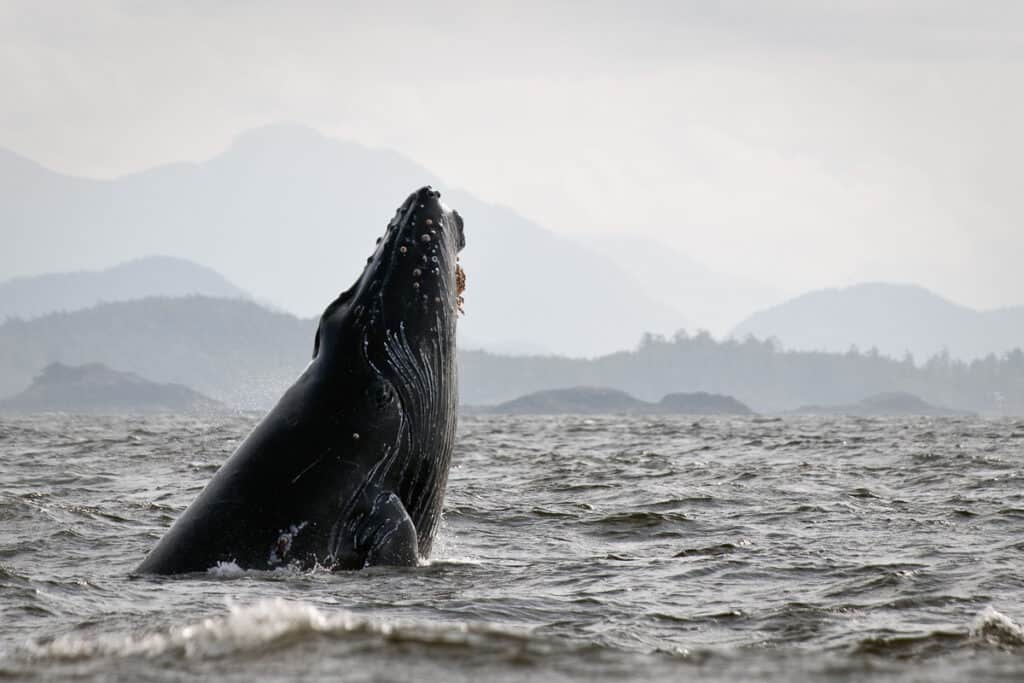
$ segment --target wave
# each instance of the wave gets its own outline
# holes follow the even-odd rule
[[[907,660],[922,660],[938,656],[955,650],[966,642],[967,638],[962,632],[935,631],[930,633],[917,635],[881,635],[868,637],[856,643],[851,653],[858,655],[867,655],[886,659]]]
[[[853,649],[853,653],[893,659],[912,660],[922,660],[951,652],[965,647],[984,650],[993,648],[1013,653],[1024,653],[1024,627],[989,605],[975,619],[968,631],[935,631],[925,634],[873,636],[859,641]]]
[[[1024,627],[1023,627],[989,605],[976,619],[970,630],[970,636],[973,641],[1002,649],[1014,651],[1024,649]]]
[[[389,619],[359,615],[344,611],[328,613],[308,603],[273,599],[247,606],[229,605],[227,614],[207,618],[149,633],[103,634],[93,636],[63,635],[46,642],[30,641],[25,647],[25,653],[31,660],[76,660],[111,657],[120,658],[156,658],[169,655],[190,658],[218,658],[241,652],[251,652],[303,642],[318,637],[358,641],[361,647],[398,642],[443,646],[448,649],[515,643],[521,646],[531,639],[530,629],[515,629],[484,623],[460,622],[431,622]]]

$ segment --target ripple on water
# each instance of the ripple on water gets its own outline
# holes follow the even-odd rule
[[[208,418],[90,418],[67,416],[0,420],[0,518],[6,531],[0,539],[0,675],[57,679],[76,676],[141,678],[160,670],[220,679],[323,677],[410,680],[853,680],[890,675],[894,680],[986,680],[1024,671],[1020,522],[1024,514],[1024,429],[1019,421],[702,418],[469,418],[462,421],[437,555],[419,568],[337,573],[249,572],[229,567],[189,577],[132,579],[128,574],[258,419],[255,415]]]

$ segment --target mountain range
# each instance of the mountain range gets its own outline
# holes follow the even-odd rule
[[[876,283],[868,283],[845,288],[814,291],[754,314],[739,324],[732,332],[738,339],[750,335],[761,339],[776,338],[788,349],[844,352],[855,346],[864,351],[874,348],[883,355],[900,358],[909,353],[920,362],[944,352],[954,358],[969,360],[1024,347],[1024,306],[990,311],[980,311],[955,304],[920,286]]]
[[[777,339],[787,349],[844,353],[853,348],[901,359],[908,353],[921,362],[944,352],[953,358],[972,359],[1021,347],[1024,336],[1024,307],[982,312],[954,304],[927,290],[914,286],[875,283],[836,290],[823,290],[809,293],[750,316],[731,331],[731,338]],[[55,312],[71,312],[107,302],[130,301],[151,297],[177,297],[193,295],[216,298],[254,299],[214,270],[179,258],[153,256],[133,260],[104,270],[20,277],[0,283],[0,320],[9,317],[29,319]],[[675,283],[667,282],[673,274],[655,267],[640,273],[636,281],[643,287],[652,287],[660,280],[677,289],[687,311],[710,311],[715,302],[692,283],[715,278],[715,274],[675,252],[659,252],[654,244],[648,244],[637,253],[648,253],[655,264],[660,259],[680,264]],[[523,337],[483,342],[468,335],[461,324],[458,341],[461,349],[479,349],[506,355],[552,355],[550,350],[524,333]],[[742,300],[756,300],[759,295],[752,291],[745,293],[732,282],[733,311]],[[612,242],[603,242],[600,249],[607,249]],[[722,306],[722,322],[728,306]]]
[[[277,125],[242,133],[224,153],[202,162],[171,164],[110,180],[84,179],[54,172],[17,155],[0,150],[0,217],[5,247],[0,254],[0,317],[30,318],[56,311],[73,311],[101,302],[187,294],[249,298],[306,319],[314,316],[354,280],[394,210],[412,188],[433,183],[466,220],[467,247],[461,260],[468,277],[466,315],[460,323],[460,346],[502,353],[594,357],[635,346],[645,332],[669,335],[680,329],[709,329],[718,336],[777,338],[785,348],[844,352],[853,346],[900,358],[908,351],[920,361],[944,350],[954,357],[970,359],[1008,350],[1024,344],[1024,307],[982,312],[953,304],[918,286],[878,284],[812,292],[773,306],[786,294],[775,288],[713,271],[681,253],[638,235],[621,234],[582,241],[557,235],[513,211],[449,188],[427,169],[396,153],[335,140],[300,126]]]
[[[636,349],[589,359],[508,356],[463,349],[459,351],[460,400],[467,405],[494,405],[533,392],[567,387],[600,386],[627,392],[643,401],[655,401],[667,394],[703,392],[733,396],[760,413],[791,410],[804,406],[849,405],[874,394],[898,392],[913,394],[933,404],[991,414],[1024,414],[1024,352],[1019,350],[966,365],[940,356],[920,366],[871,354],[780,351],[775,344],[754,339],[715,341],[709,334],[679,335],[669,339],[649,337]],[[183,384],[233,408],[267,409],[306,367],[311,357],[316,321],[269,310],[249,300],[190,296],[107,303],[74,312],[55,313],[28,320],[12,318],[0,325],[0,399],[25,391],[46,366],[56,363],[72,366],[100,363],[117,372],[129,372],[158,384]]]
[[[311,129],[295,126],[272,126],[244,133],[220,156],[198,163],[177,163],[110,180],[93,180],[58,174],[9,152],[0,153],[0,219],[7,248],[0,252],[0,278],[60,271],[96,270],[147,254],[161,254],[203,262],[258,299],[301,316],[314,316],[354,281],[390,218],[410,191],[427,183],[442,189],[444,200],[465,218],[467,243],[462,260],[468,279],[463,334],[482,346],[587,356],[634,346],[644,331],[670,332],[681,327],[682,316],[674,307],[652,297],[612,260],[548,231],[514,212],[451,189],[425,168],[395,153],[326,138]]]

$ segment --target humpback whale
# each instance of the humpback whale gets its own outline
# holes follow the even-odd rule
[[[141,574],[172,574],[203,571],[229,561],[245,569],[271,569],[281,566],[356,569],[373,565],[413,565],[429,555],[441,515],[456,427],[457,389],[455,349],[456,320],[461,309],[464,278],[457,256],[465,244],[462,218],[440,202],[440,193],[426,186],[411,194],[397,211],[358,280],[329,304],[318,322],[311,363],[212,478],[206,487],[171,527],[135,571]]]

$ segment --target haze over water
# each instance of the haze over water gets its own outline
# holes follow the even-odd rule
[[[644,0],[638,2],[396,3],[382,6],[319,2],[222,4],[93,2],[59,7],[27,0],[8,0],[0,10],[0,83],[7,94],[0,116],[0,145],[64,174],[105,179],[128,176],[171,162],[199,162],[218,155],[242,132],[277,121],[308,125],[334,138],[399,152],[455,187],[514,210],[549,229],[587,241],[611,233],[652,239],[710,268],[791,296],[810,289],[872,281],[917,283],[978,310],[1021,304],[1024,284],[1016,256],[1023,250],[1017,164],[1024,151],[1024,102],[1019,87],[1024,57],[1024,8],[1014,0],[966,3],[959,0],[715,2]],[[277,229],[250,233],[250,239],[272,241],[296,228],[283,219]]]
[[[462,420],[438,552],[426,567],[333,573],[245,572],[226,566],[202,576],[129,578],[132,569],[253,424],[254,418],[86,418],[54,415],[0,421],[0,515],[6,530],[0,542],[0,673],[19,678],[120,677],[169,681],[187,675],[233,680],[330,676],[340,680],[857,680],[1016,681],[1024,670],[1024,588],[1020,571],[1024,425],[1020,420],[935,419],[474,417]]]

